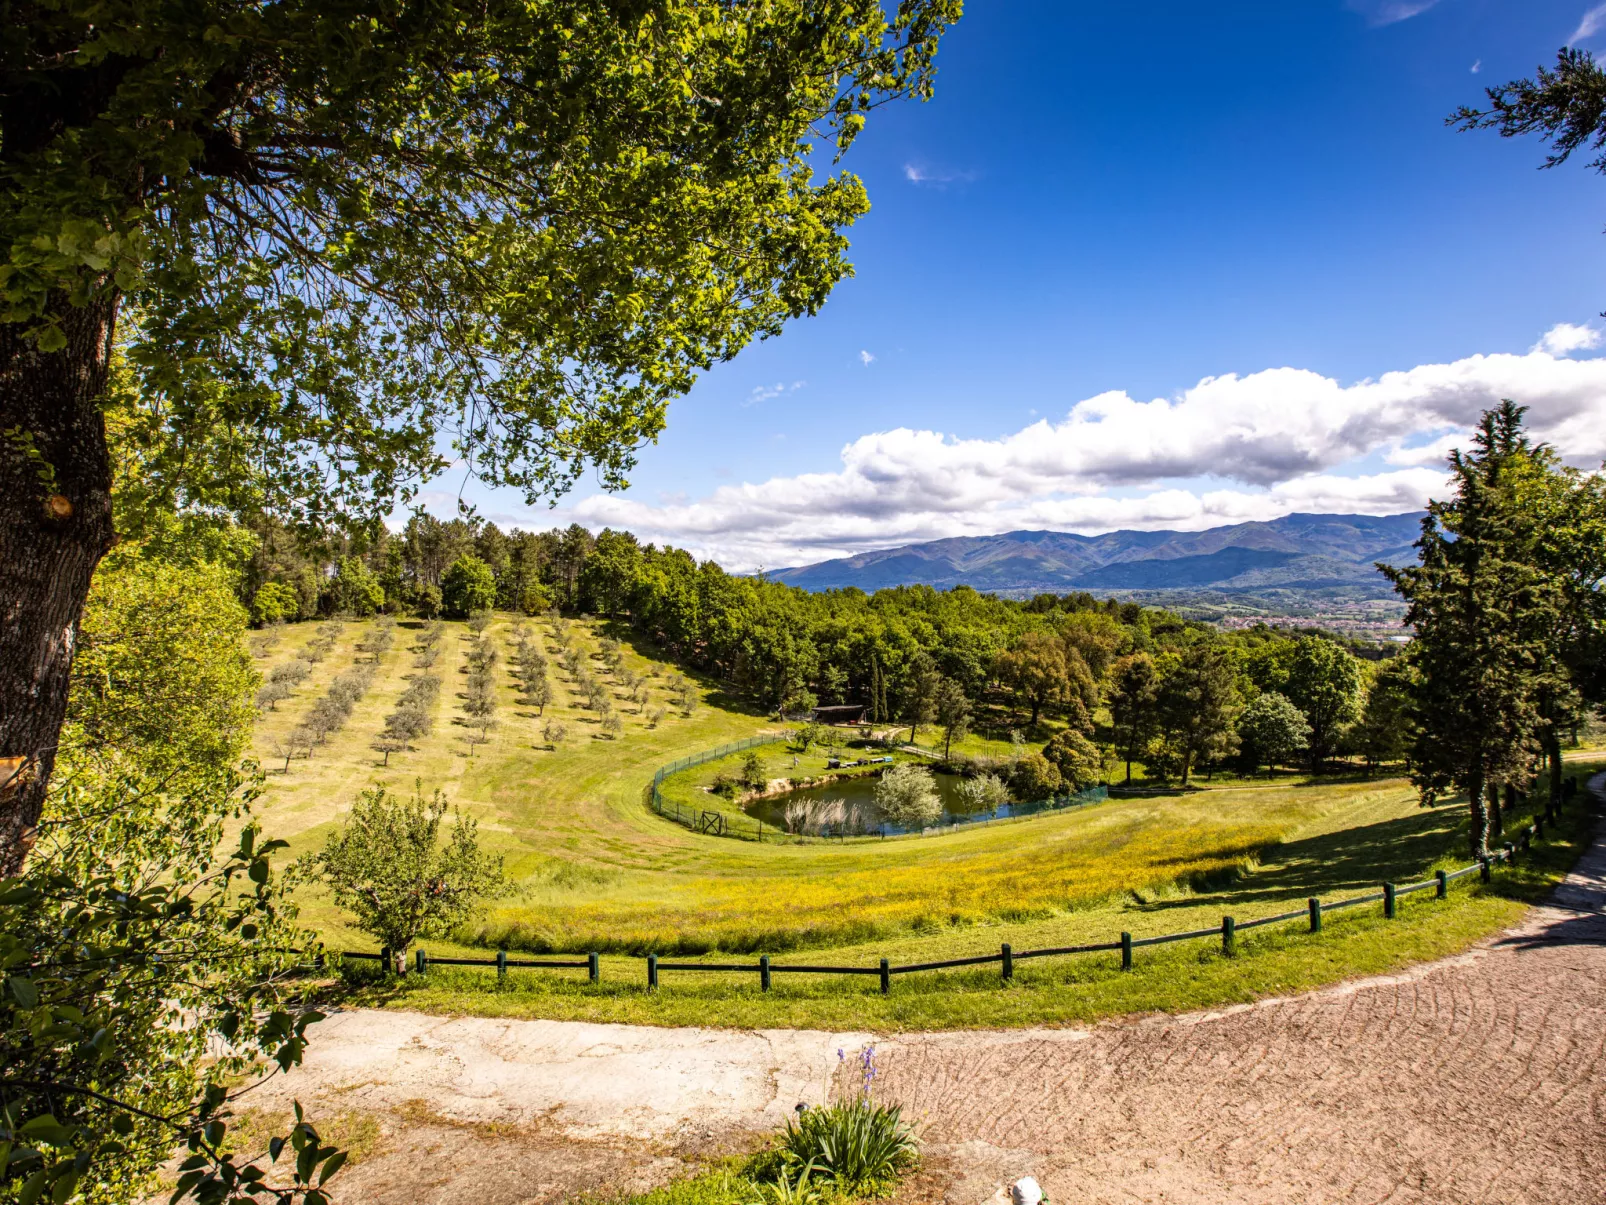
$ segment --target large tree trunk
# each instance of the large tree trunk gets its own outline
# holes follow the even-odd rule
[[[81,613],[96,565],[113,542],[110,465],[100,401],[105,392],[117,299],[109,294],[80,309],[62,302],[57,311],[68,345],[59,352],[38,352],[15,325],[0,326],[0,525],[0,815],[0,876],[17,872],[34,840],[66,708],[68,687]]]

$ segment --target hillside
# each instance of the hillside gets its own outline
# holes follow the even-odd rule
[[[1007,596],[1083,590],[1127,596],[1166,592],[1199,592],[1353,600],[1391,597],[1390,587],[1374,566],[1377,561],[1399,564],[1413,560],[1421,512],[1389,516],[1292,514],[1272,521],[1243,523],[1196,532],[1123,530],[1092,536],[1050,531],[1016,531],[988,537],[958,537],[873,552],[770,573],[771,578],[811,590],[856,587],[868,591],[897,585],[926,584],[943,589],[962,584]]]

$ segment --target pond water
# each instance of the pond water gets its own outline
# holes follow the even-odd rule
[[[885,831],[889,836],[907,830],[884,822],[873,798],[877,777],[863,776],[800,789],[769,797],[752,800],[743,806],[745,811],[768,826],[795,832],[836,834],[845,831],[850,834]],[[957,788],[962,779],[959,775],[933,774],[944,813],[934,824],[943,825],[974,818],[965,809]],[[1007,805],[996,812],[999,817],[1010,815]],[[835,801],[841,801],[843,808],[829,807]]]

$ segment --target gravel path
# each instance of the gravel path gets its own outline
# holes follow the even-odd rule
[[[1534,909],[1521,926],[1461,956],[1394,975],[1217,1012],[1115,1021],[1091,1029],[913,1034],[878,1042],[881,1094],[903,1102],[926,1142],[927,1168],[902,1198],[980,1205],[1006,1181],[1030,1172],[1058,1205],[1128,1202],[1198,1205],[1453,1202],[1606,1203],[1606,836],[1602,836],[1549,906]],[[258,1106],[285,1107],[291,1090],[318,1113],[360,1110],[382,1117],[383,1149],[339,1177],[344,1202],[510,1205],[657,1182],[707,1151],[736,1148],[779,1122],[796,1101],[822,1098],[841,1049],[857,1051],[867,1036],[783,1031],[756,1033],[430,1017],[403,1012],[345,1012],[318,1026],[306,1069],[258,1093]]]

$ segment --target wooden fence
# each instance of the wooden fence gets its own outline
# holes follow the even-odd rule
[[[1122,971],[1132,969],[1136,948],[1193,940],[1219,939],[1224,953],[1234,954],[1237,934],[1247,930],[1304,920],[1310,933],[1320,933],[1327,913],[1381,902],[1385,918],[1396,919],[1400,897],[1431,890],[1439,901],[1448,898],[1450,883],[1475,875],[1489,883],[1494,864],[1514,864],[1558,817],[1550,808],[1490,856],[1453,871],[1438,870],[1431,878],[1408,884],[1382,883],[1378,891],[1331,901],[1311,896],[1303,908],[1240,922],[1230,915],[1223,916],[1219,926],[1169,934],[1136,938],[1124,931],[1116,941],[1019,951],[1004,943],[998,953],[896,966],[883,957],[874,967],[776,963],[767,954],[752,962],[663,961],[657,954],[646,954],[644,960],[647,989],[657,990],[664,972],[691,972],[757,975],[762,991],[769,991],[774,975],[795,974],[877,976],[882,994],[889,994],[894,976],[973,966],[998,964],[1002,983],[1012,979],[1016,962],[1040,958],[1119,952]],[[500,978],[510,969],[585,969],[592,984],[601,983],[599,954],[593,952],[580,959],[510,960],[503,949],[492,959],[430,957],[421,949],[415,951],[415,970],[423,974],[433,965],[496,966]],[[339,957],[379,961],[388,967],[390,954],[383,950],[377,953],[346,952]],[[1576,777],[1565,782],[1562,799],[1571,800],[1579,791]]]

